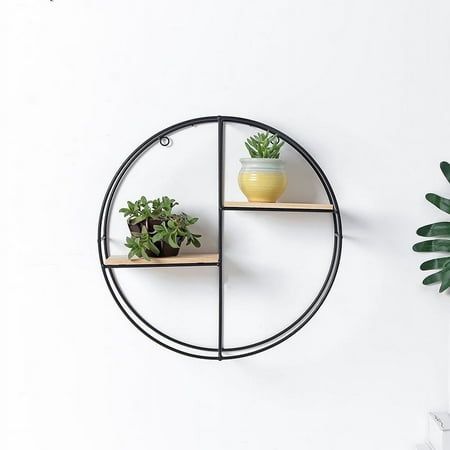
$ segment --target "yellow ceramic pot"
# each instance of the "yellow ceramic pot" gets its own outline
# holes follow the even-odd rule
[[[287,185],[287,178],[284,166],[284,162],[279,159],[265,158],[240,158],[242,166],[238,179],[239,185],[241,190],[250,202],[268,202],[272,203],[276,202],[283,193]]]

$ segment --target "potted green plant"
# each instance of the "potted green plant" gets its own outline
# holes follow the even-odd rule
[[[173,214],[159,225],[154,225],[154,232],[152,236],[153,244],[162,243],[161,256],[176,256],[179,252],[181,244],[185,241],[187,245],[192,245],[197,248],[201,246],[199,239],[201,235],[192,233],[189,228],[189,227],[197,222],[198,218],[191,217],[184,213],[179,214]]]
[[[173,208],[178,204],[175,200],[166,196],[148,201],[144,195],[140,199],[134,202],[128,201],[126,207],[119,210],[127,219],[127,223],[131,233],[131,236],[127,238],[125,245],[130,249],[129,254],[129,258],[135,256],[148,259],[154,256],[177,256],[181,245],[184,241],[188,245],[193,245],[200,248],[200,243],[199,239],[202,235],[191,233],[189,227],[197,222],[198,218],[191,217],[184,213],[177,214],[173,213]]]
[[[129,248],[128,258],[131,259],[135,256],[139,258],[143,258],[147,260],[150,260],[152,256],[156,256],[160,255],[160,249],[153,243],[152,238],[148,232],[145,226],[143,226],[141,232],[132,232],[131,237],[127,237],[126,240],[125,246]]]
[[[240,161],[242,165],[238,178],[239,185],[241,190],[250,202],[276,202],[283,193],[287,184],[287,178],[284,163],[280,158],[280,151],[284,143],[278,136],[267,131],[257,133],[246,140],[245,146],[249,153],[250,158],[241,158]]]

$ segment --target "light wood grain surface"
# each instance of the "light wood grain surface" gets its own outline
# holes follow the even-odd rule
[[[292,209],[296,209],[301,210],[308,209],[312,209],[328,211],[333,211],[333,205],[329,204],[318,204],[296,203],[274,203],[252,202],[244,202],[228,201],[224,203],[224,207],[228,207],[233,208],[233,207],[246,208],[252,209],[253,208],[258,209],[256,208],[281,209],[285,208]]]
[[[106,259],[105,265],[109,266],[130,265],[128,266],[171,264],[179,264],[179,265],[196,263],[203,264],[216,264],[218,261],[218,253],[212,253],[210,254],[184,254],[174,257],[153,257],[150,261],[143,259],[128,259],[126,255],[116,256],[111,256]]]

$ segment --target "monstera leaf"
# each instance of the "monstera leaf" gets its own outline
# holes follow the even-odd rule
[[[423,285],[429,285],[435,283],[441,283],[439,292],[443,292],[450,287],[450,222],[439,222],[421,227],[417,231],[418,236],[437,238],[416,243],[412,249],[417,252],[443,252],[449,254],[449,256],[432,259],[425,262],[420,266],[420,270],[436,270],[438,271],[426,277],[423,281]],[[450,199],[445,198],[433,193],[428,193],[425,198],[435,206],[444,212],[450,215]],[[450,182],[450,164],[446,162],[441,162],[440,167],[449,184]]]

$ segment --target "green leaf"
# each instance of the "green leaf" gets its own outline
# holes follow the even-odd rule
[[[441,282],[441,285],[439,290],[440,294],[450,287],[450,264],[449,266],[445,266],[442,270],[431,275],[427,277],[423,280],[423,285],[428,285],[436,283]]]
[[[417,243],[413,246],[413,250],[417,252],[450,252],[450,240],[440,239],[435,239],[433,240],[429,240]]]
[[[176,233],[170,233],[168,237],[168,244],[173,248],[179,248],[179,246],[176,241]]]
[[[148,243],[149,249],[153,254],[158,255],[160,254],[160,250],[156,247],[152,241],[149,241]]]
[[[440,167],[442,172],[446,178],[449,183],[450,183],[450,164],[447,162],[444,161],[440,163]]]
[[[450,266],[447,266],[441,271],[442,275],[441,277],[442,281],[439,291],[441,293],[450,287]]]
[[[420,269],[423,270],[432,270],[439,269],[443,268],[446,263],[450,261],[450,257],[444,257],[442,258],[438,258],[426,261],[425,262],[421,264]]]
[[[442,271],[440,271],[438,272],[428,276],[423,280],[423,284],[426,285],[435,284],[433,283],[441,282],[442,280]]]
[[[164,234],[162,232],[158,232],[153,235],[152,240],[153,242],[157,242],[163,240]]]
[[[135,225],[140,223],[144,221],[145,219],[146,221],[146,217],[144,216],[139,216],[137,217],[131,221],[131,224]]]
[[[417,230],[417,235],[427,237],[438,236],[450,236],[450,222],[440,222],[428,225],[422,227]]]
[[[149,261],[151,260],[151,256],[148,254],[147,253],[147,252],[144,248],[142,251],[142,257],[147,260]]]
[[[449,214],[450,214],[450,200],[433,193],[429,193],[424,197],[431,203],[443,211]]]

